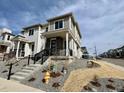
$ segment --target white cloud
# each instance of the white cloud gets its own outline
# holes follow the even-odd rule
[[[3,27],[9,27],[9,24],[6,18],[0,18],[0,26]]]

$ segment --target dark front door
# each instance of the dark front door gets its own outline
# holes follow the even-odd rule
[[[51,53],[53,56],[56,52],[57,47],[56,43],[56,39],[52,39],[54,40],[51,40]]]

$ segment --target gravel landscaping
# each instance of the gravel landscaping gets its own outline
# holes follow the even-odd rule
[[[89,81],[91,82],[89,83],[85,86],[83,88],[81,92],[124,92],[124,79],[110,78],[99,78],[96,80]]]
[[[83,69],[88,68],[87,65],[87,60],[85,59],[76,59],[76,60],[70,63],[69,61],[65,60],[54,60],[54,62],[53,62],[56,66],[56,71],[54,71],[58,74],[54,75],[56,73],[52,73],[51,71],[51,78],[49,79],[49,83],[47,84],[46,85],[43,81],[45,75],[45,71],[43,71],[48,69],[49,68],[45,69],[47,68],[41,68],[41,69],[36,71],[29,77],[25,80],[20,83],[36,88],[40,89],[44,91],[52,92],[56,92],[61,91],[62,88],[66,79],[67,79],[70,74],[71,71],[79,69]],[[12,70],[12,74],[14,74],[16,72],[20,71],[23,67],[27,65],[28,59],[26,58],[19,61],[19,62],[14,64]],[[7,78],[8,72],[8,70],[10,66],[6,65],[8,63],[4,62],[1,61],[0,64],[0,77],[5,78]],[[62,73],[62,68],[65,67],[66,67],[67,71],[66,75],[63,71]],[[97,67],[100,66],[96,64],[92,67]],[[30,64],[32,63],[33,65],[33,61],[31,59]]]
[[[31,78],[26,80],[27,81],[22,82],[22,83],[27,85],[33,87],[40,89],[44,91],[51,92],[56,92],[61,91],[61,89],[63,86],[65,81],[68,77],[71,71],[78,69],[83,69],[87,68],[87,60],[83,59],[83,60],[76,59],[76,61],[74,62],[69,63],[66,61],[57,61],[53,63],[55,63],[57,68],[56,72],[58,72],[58,76],[54,77],[53,78],[51,74],[51,78],[49,79],[49,83],[47,84],[46,85],[43,81],[43,79],[45,75],[45,71],[43,71],[47,69],[42,69],[34,73]],[[61,73],[62,70],[62,67],[66,65],[64,64],[66,63],[67,72],[65,75],[62,71]]]

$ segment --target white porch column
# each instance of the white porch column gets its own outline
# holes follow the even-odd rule
[[[20,41],[18,41],[17,45],[16,56],[16,57],[18,61],[18,55],[20,43]]]
[[[68,31],[66,34],[66,56],[69,56],[69,50],[68,43],[69,45],[68,40],[69,40],[68,37]]]

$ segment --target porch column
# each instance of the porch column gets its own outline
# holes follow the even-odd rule
[[[68,41],[68,31],[66,34],[66,56],[69,56],[69,52]]]
[[[16,57],[18,61],[18,55],[20,43],[20,41],[18,41],[17,45],[16,56]]]

